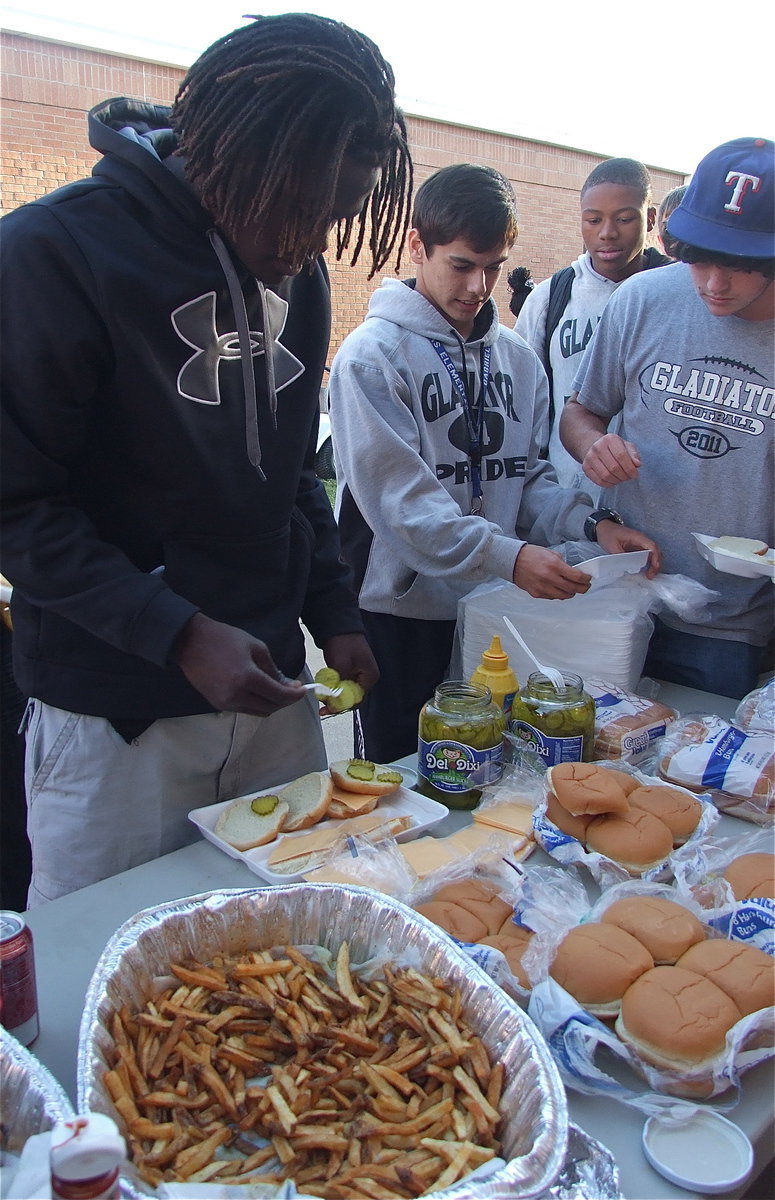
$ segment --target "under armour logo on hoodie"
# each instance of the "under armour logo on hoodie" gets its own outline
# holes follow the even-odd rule
[[[184,364],[178,374],[177,388],[180,395],[198,403],[217,405],[221,402],[219,376],[219,363],[233,360],[239,363],[240,353],[237,331],[219,334],[216,325],[216,292],[209,292],[181,306],[172,312],[171,320],[178,337],[196,351]],[[276,392],[285,388],[303,373],[304,365],[278,340],[285,325],[288,307],[287,302],[268,289],[266,293]],[[266,347],[263,332],[250,330],[251,355],[255,358],[263,354]]]

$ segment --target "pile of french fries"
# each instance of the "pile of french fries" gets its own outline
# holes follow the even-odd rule
[[[143,1178],[154,1187],[163,1181],[279,1183],[291,1177],[299,1191],[333,1200],[388,1200],[418,1196],[445,1188],[498,1154],[499,1103],[503,1086],[503,1064],[491,1065],[486,1048],[464,1019],[460,994],[440,978],[430,978],[413,969],[385,967],[383,979],[366,982],[351,970],[347,942],[337,952],[335,979],[319,964],[292,946],[170,967],[180,986],[166,988],[134,1015],[124,1006],[113,1014],[114,1063],[105,1075],[105,1085],[125,1125],[131,1157]]]

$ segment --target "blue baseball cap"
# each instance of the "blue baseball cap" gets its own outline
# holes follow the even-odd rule
[[[699,164],[681,202],[668,218],[667,231],[673,238],[697,247],[729,255],[753,258],[775,258],[775,142],[761,138],[741,138],[723,144],[707,154]]]

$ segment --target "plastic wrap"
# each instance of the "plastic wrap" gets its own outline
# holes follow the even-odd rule
[[[535,667],[502,623],[504,613],[513,621],[540,661],[583,677],[603,678],[618,686],[634,692],[641,676],[653,627],[652,614],[667,609],[688,623],[700,623],[708,603],[716,594],[694,580],[681,575],[658,575],[653,581],[639,574],[627,575],[561,602],[535,598],[507,581],[495,581],[476,588],[459,601],[456,640],[451,669],[452,677],[470,679],[494,633],[501,635],[502,646],[520,683],[525,681]]]
[[[735,859],[746,854],[764,852],[773,853],[772,835],[760,828],[741,835],[730,837],[711,837],[693,851],[684,855],[682,850],[677,851],[674,860],[674,873],[677,892],[683,897],[689,897],[703,908],[705,920],[723,935],[756,947],[775,957],[775,900],[768,897],[757,897],[737,901],[723,874],[727,866]]]

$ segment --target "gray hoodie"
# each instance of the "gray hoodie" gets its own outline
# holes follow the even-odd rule
[[[455,620],[458,600],[475,586],[494,577],[511,580],[517,554],[526,540],[544,546],[579,537],[592,503],[582,492],[559,487],[551,464],[538,458],[539,432],[547,418],[548,396],[546,376],[536,355],[518,334],[499,324],[495,304],[490,300],[479,315],[472,335],[465,344],[443,315],[410,284],[387,279],[372,295],[366,320],[344,341],[332,365],[329,395],[338,484],[337,509],[344,557],[355,573],[361,609],[429,620]],[[480,398],[483,347],[489,347],[491,356],[482,438],[482,480],[484,516],[473,515],[468,433],[462,398],[430,339],[439,341],[468,385],[469,396]]]

